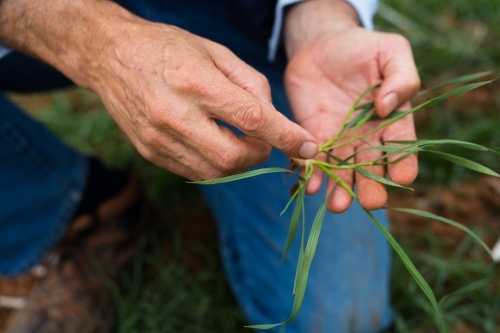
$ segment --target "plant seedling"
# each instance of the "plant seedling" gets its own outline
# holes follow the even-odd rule
[[[367,167],[388,165],[396,163],[413,154],[420,153],[433,154],[468,169],[491,176],[500,177],[498,173],[483,165],[463,157],[439,151],[436,148],[442,145],[452,145],[471,150],[482,151],[500,154],[497,150],[491,149],[477,144],[464,141],[444,139],[433,140],[389,141],[382,145],[372,146],[367,140],[370,135],[399,120],[421,109],[432,106],[449,98],[491,83],[493,80],[469,83],[483,77],[497,73],[497,69],[463,76],[428,90],[420,92],[419,96],[428,95],[435,90],[454,85],[460,85],[450,91],[433,98],[429,98],[424,102],[406,111],[392,113],[387,119],[381,119],[376,116],[373,103],[360,104],[367,95],[379,86],[377,85],[369,87],[358,98],[348,112],[337,134],[329,140],[320,145],[319,152],[328,156],[328,161],[313,159],[291,159],[291,168],[264,168],[222,178],[196,182],[194,183],[207,185],[224,183],[271,173],[288,173],[295,176],[298,182],[283,212],[295,201],[295,204],[283,253],[284,260],[295,237],[300,224],[302,232],[299,254],[293,289],[294,301],[291,316],[282,323],[252,325],[247,327],[258,329],[269,329],[292,322],[299,313],[305,294],[310,267],[315,253],[327,208],[332,192],[328,194],[313,220],[310,232],[306,242],[305,227],[304,198],[306,194],[306,186],[315,169],[319,169],[335,182],[335,186],[341,186],[354,200],[359,201],[357,195],[341,178],[336,175],[335,170],[351,170],[384,185],[410,189],[369,171]],[[493,261],[488,275],[481,279],[445,296],[438,302],[431,288],[402,248],[387,229],[381,224],[369,210],[364,209],[366,213],[386,238],[411,275],[432,305],[435,311],[435,320],[441,333],[447,332],[441,313],[441,306],[450,296],[470,291],[484,286],[492,279],[494,271]],[[488,246],[470,229],[452,220],[419,210],[402,208],[385,208],[440,221],[454,226],[464,231],[479,243],[485,250],[491,259],[492,254]],[[368,142],[368,148],[361,149],[346,158],[341,159],[333,153],[334,149],[359,141]],[[354,163],[350,162],[355,156],[366,151],[377,151],[383,154],[372,162]],[[367,123],[377,119],[380,124],[360,134],[357,130]]]

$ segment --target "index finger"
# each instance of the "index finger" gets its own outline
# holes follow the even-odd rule
[[[217,118],[237,128],[247,135],[261,140],[283,152],[289,156],[307,159],[312,158],[318,153],[318,145],[312,135],[302,127],[287,118],[272,106],[262,102],[251,94],[225,78],[222,85],[219,88],[222,93],[217,98],[220,104],[211,108],[212,115]]]

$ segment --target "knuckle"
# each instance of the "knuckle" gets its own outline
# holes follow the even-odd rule
[[[188,138],[193,137],[196,130],[197,129],[193,128],[191,123],[187,120],[177,117],[172,119],[167,132],[168,132],[173,139],[181,141],[185,141],[187,137]]]
[[[145,159],[150,162],[154,164],[158,164],[159,160],[157,154],[152,150],[146,146],[145,145],[141,145],[136,147],[140,155]]]
[[[178,139],[192,136],[195,129],[193,129],[190,120],[185,117],[180,113],[175,111],[171,108],[166,107],[161,109],[156,109],[157,111],[152,113],[149,119],[150,125],[144,132],[143,136],[145,141],[152,144],[160,142],[162,137],[167,136]]]
[[[149,127],[142,130],[141,137],[142,142],[143,142],[146,147],[155,147],[159,145],[160,139],[158,131],[156,128]]]
[[[191,72],[184,74],[184,82],[185,86],[183,90],[186,94],[194,95],[205,98],[214,98],[218,95],[219,91],[216,84],[213,84],[213,79],[209,79],[211,73],[207,73],[201,69],[193,72],[191,68],[190,70]]]
[[[156,101],[150,103],[147,107],[149,112],[147,112],[147,119],[150,124],[155,127],[164,127],[167,121],[172,118],[175,114],[172,107],[163,101]]]
[[[262,162],[266,160],[267,160],[267,157],[268,159],[271,153],[272,149],[273,148],[269,145],[266,145],[262,150],[262,160],[263,158]]]
[[[244,155],[240,153],[235,146],[233,146],[222,153],[217,161],[217,165],[218,169],[224,173],[231,173],[235,171],[240,169],[244,159]]]
[[[240,105],[236,108],[236,112],[234,114],[234,119],[236,127],[248,133],[253,133],[258,132],[261,128],[264,122],[264,113],[262,107],[256,102],[249,102]]]
[[[255,85],[258,87],[265,87],[267,90],[269,87],[269,82],[266,76],[261,73],[257,73],[255,79]]]
[[[207,49],[226,55],[233,55],[233,53],[231,50],[231,49],[224,45],[218,43],[214,43],[210,42],[211,43],[206,43],[205,46]]]
[[[226,176],[226,174],[220,170],[215,167],[213,167],[207,172],[206,172],[202,178],[206,180],[211,179],[219,178],[225,176]]]

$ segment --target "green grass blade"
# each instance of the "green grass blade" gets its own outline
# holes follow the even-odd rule
[[[462,147],[467,149],[479,151],[493,151],[486,147],[473,143],[457,140],[439,139],[441,140],[390,140],[385,143],[392,143],[401,145],[405,146],[383,146],[371,147],[363,149],[347,158],[351,158],[363,151],[375,150],[388,152],[374,161],[376,163],[396,154],[413,150],[413,153],[418,151],[413,149],[417,148],[421,148],[429,146],[450,144]]]
[[[291,315],[285,322],[273,324],[250,325],[245,327],[256,329],[260,329],[264,330],[269,329],[292,322],[298,314],[302,305],[308,281],[309,271],[317,246],[322,226],[326,212],[326,208],[333,192],[331,191],[319,209],[314,219],[303,256],[297,268],[296,278],[295,293],[294,301]]]
[[[358,105],[365,96],[373,90],[381,86],[379,85],[381,84],[377,84],[369,87],[356,99],[354,103],[349,110],[343,120],[342,124],[339,129],[339,131],[337,135],[321,145],[320,148],[326,147],[328,146],[340,138],[343,132],[346,128],[346,124],[347,124],[352,115],[358,107]]]
[[[288,201],[284,208],[280,214],[280,217],[284,214],[294,200],[298,195],[301,188],[301,185],[299,185],[296,190]]]
[[[489,254],[490,258],[492,255],[491,251],[487,244],[474,232],[469,228],[457,222],[450,219],[433,214],[429,212],[424,211],[415,209],[403,208],[399,208],[387,207],[386,209],[403,212],[415,215],[426,218],[433,219],[449,224],[465,232],[480,244],[485,250]]]
[[[406,253],[390,233],[375,217],[370,211],[363,208],[366,213],[386,238],[406,268],[417,284],[427,297],[429,300],[435,311],[436,317],[441,333],[445,333],[446,332],[438,303],[432,290]],[[321,169],[347,191],[353,198],[355,200],[359,202],[358,196],[354,193],[352,189],[347,186],[339,177],[325,167],[320,166]]]
[[[348,137],[352,135],[354,133],[361,127],[369,121],[370,121],[373,119],[374,113],[373,115],[374,111],[373,110],[369,110],[371,111],[369,112],[357,122],[355,126],[353,126],[347,135]]]
[[[367,170],[363,168],[354,168],[355,171],[368,178],[374,180],[378,182],[386,185],[405,189],[412,190],[414,189],[407,187],[398,184],[384,177],[378,175]]]
[[[373,109],[375,105],[375,103],[373,102],[369,102],[361,105],[358,105],[355,110],[357,111],[367,109],[365,108]]]
[[[356,109],[363,98],[375,89],[379,88],[382,85],[380,84],[374,84],[376,85],[369,86],[356,100],[353,105],[352,109],[355,110],[357,110]],[[367,104],[369,104],[368,102]]]
[[[407,111],[393,112],[396,115],[393,117],[374,129],[370,130],[368,133],[372,134],[385,127],[421,109],[432,106],[441,102],[449,98],[478,88],[485,85],[490,84],[493,80],[469,84],[456,88],[451,91],[438,96],[420,104],[414,107]]]
[[[408,149],[412,149],[410,154],[416,152],[413,149],[418,145],[414,145],[402,146],[393,146],[387,145],[368,147],[357,151],[346,158],[337,162],[340,165],[344,165],[351,159],[363,152],[370,151],[377,151],[388,152],[388,154],[385,154],[375,160],[374,163],[376,163],[387,158],[388,157],[398,153],[402,153],[407,151]]]
[[[312,166],[308,165],[306,168],[304,176],[303,175],[302,180],[300,183],[301,184],[306,183],[313,173],[314,170]],[[298,186],[296,190],[292,196],[287,203],[285,207],[280,214],[281,217],[286,211],[298,194],[301,185],[299,186]]]
[[[378,126],[357,137],[354,137],[339,144],[331,146],[332,142],[336,142],[334,139],[331,143],[329,140],[328,145],[322,145],[321,148],[327,147],[331,149],[347,145],[353,142],[357,141],[366,137],[374,133],[415,112],[421,109],[432,106],[445,100],[453,96],[467,92],[478,88],[487,84],[490,84],[493,80],[469,84],[456,88],[451,91],[438,96],[420,104],[406,111],[393,112],[390,119],[388,119]]]
[[[306,188],[306,183],[301,183],[297,191],[297,196],[295,206],[290,223],[286,241],[285,246],[282,257],[282,263],[286,257],[290,247],[295,237],[298,226],[299,221],[303,209],[305,192]]]
[[[313,222],[304,253],[304,257],[300,267],[299,268],[294,304],[291,316],[288,322],[294,320],[301,308],[307,285],[310,267],[316,250],[324,219],[327,205],[331,198],[333,191],[331,191],[318,210]]]
[[[302,209],[302,231],[300,249],[299,255],[299,259],[300,263],[298,262],[295,276],[294,280],[293,293],[294,297],[296,293],[296,288],[299,272],[300,271],[297,267],[301,267],[301,260],[303,260],[303,257],[305,249],[305,232],[306,228],[305,217],[305,209]],[[302,198],[303,204],[304,207],[304,198]]]
[[[370,122],[373,121],[378,121],[390,119],[393,117],[397,116],[397,112],[393,112],[384,118],[380,118],[376,113],[372,113],[368,119],[366,120]]]
[[[458,140],[442,139],[437,140],[412,140],[400,141],[394,140],[386,141],[386,143],[391,143],[407,145],[402,147],[397,148],[382,156],[374,161],[377,162],[386,159],[391,156],[414,148],[423,148],[428,146],[443,145],[449,144],[472,150],[481,151],[491,151],[497,153],[489,148],[483,146],[478,144]],[[389,149],[378,149],[378,147],[371,148],[367,148],[366,150],[384,150],[389,151]]]
[[[417,154],[418,150],[417,148],[413,148],[410,150],[407,148],[398,151],[394,151],[383,155],[381,157],[374,161],[374,163],[379,163],[383,165],[391,164],[395,164],[413,154]],[[381,161],[386,160],[390,157],[394,155],[403,153],[404,151],[404,154],[400,156],[396,159],[390,162],[383,162]]]
[[[396,159],[390,162],[386,162],[385,164],[393,164],[397,163],[402,160],[408,157],[409,156],[417,153],[417,150],[410,150],[412,151],[407,151],[407,152]]]
[[[481,288],[485,286],[492,281],[494,276],[495,266],[494,262],[492,258],[492,253],[490,249],[486,243],[473,231],[469,228],[457,222],[450,219],[433,214],[425,211],[414,209],[400,208],[396,208],[388,207],[385,209],[407,213],[430,219],[438,220],[439,221],[453,226],[465,232],[472,238],[488,253],[490,260],[490,268],[488,274],[483,278],[470,284],[463,287],[445,296],[440,300],[439,304],[443,303],[452,296],[472,291]]]
[[[443,158],[463,167],[477,172],[496,177],[500,177],[500,175],[494,171],[476,162],[459,156],[437,151],[432,150],[422,149],[421,151],[429,152],[437,155]]]
[[[286,324],[289,321],[284,321],[286,322],[271,324],[263,324],[247,325],[244,327],[258,330],[266,330],[271,329],[278,326]]]
[[[370,211],[363,208],[364,210],[377,227],[382,233],[388,241],[406,268],[417,284],[424,293],[432,305],[435,311],[436,317],[441,333],[446,332],[442,318],[439,306],[432,290],[426,281],[420,273],[406,253],[399,244],[394,238],[388,230],[380,223]]]
[[[423,146],[442,145],[448,144],[453,145],[472,150],[481,151],[491,151],[492,149],[486,147],[481,145],[464,141],[459,140],[443,139],[437,140],[419,140],[397,141],[385,141],[389,143],[403,144]]]
[[[343,160],[338,157],[327,151],[323,152],[330,158],[333,160],[337,161],[339,164],[343,162]]]
[[[367,151],[385,151],[390,153],[385,154],[373,161],[373,165],[382,165],[393,164],[398,162],[417,152],[416,145],[403,146],[405,147],[397,146],[382,146],[370,147],[359,150],[349,156],[343,160],[339,158],[328,152],[323,152],[332,159],[338,162],[337,166],[348,166],[352,164],[347,162],[356,156],[361,153]],[[385,159],[399,153],[405,153],[399,157],[395,160],[390,162],[381,162]]]
[[[494,69],[496,70],[490,70],[476,73],[468,74],[459,77],[448,81],[444,83],[431,88],[420,91],[417,96],[420,96],[436,90],[438,90],[449,86],[461,84],[473,81],[484,77],[487,76],[498,73],[500,70],[498,69]]]
[[[371,116],[371,112],[370,112],[373,108],[373,106],[369,104],[366,104],[365,108],[364,108],[350,121],[345,125],[346,130],[347,129],[357,126],[360,121],[364,119],[368,114],[369,118]]]
[[[296,271],[294,279],[293,292],[293,294],[294,298],[296,294],[296,288],[299,277],[300,269],[298,268],[302,267],[303,263],[304,255],[304,248],[301,246],[299,253],[299,257],[298,259]]]
[[[299,179],[303,180],[303,177],[297,173],[288,169],[275,167],[273,168],[265,168],[253,170],[235,175],[207,180],[202,181],[198,181],[188,182],[189,183],[204,185],[211,185],[224,183],[231,182],[243,179],[257,176],[266,174],[277,173],[290,173],[295,175]]]
[[[487,147],[477,144],[459,140],[443,139],[437,140],[412,140],[400,141],[394,140],[386,141],[387,143],[391,143],[407,145],[393,150],[384,148],[374,147],[367,148],[363,150],[374,150],[389,151],[389,153],[384,155],[376,160],[374,161],[376,162],[380,161],[398,153],[403,152],[416,147],[419,148],[424,148],[430,146],[443,145],[447,145],[447,144],[456,146],[471,150],[480,151],[488,151],[493,153],[498,154],[498,152]]]

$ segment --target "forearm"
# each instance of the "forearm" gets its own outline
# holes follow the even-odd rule
[[[335,32],[350,28],[360,26],[360,21],[357,12],[350,4],[343,0],[308,0],[293,6],[288,12],[285,19],[284,30],[284,37],[285,49],[288,56],[290,58],[299,51],[307,46],[325,33]]]
[[[55,67],[81,85],[88,87],[89,81],[95,73],[92,67],[96,65],[100,56],[108,48],[117,42],[115,37],[119,31],[119,22],[129,21],[137,18],[110,1],[92,0],[48,0],[44,1],[22,0],[1,0],[0,5],[0,43],[14,49],[37,58]]]

